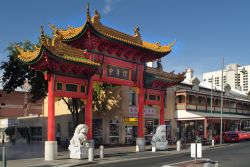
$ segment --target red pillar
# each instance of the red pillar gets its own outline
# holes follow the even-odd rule
[[[48,141],[55,141],[55,104],[54,87],[55,86],[54,79],[54,74],[49,74],[47,75],[48,83]]]
[[[138,101],[139,104],[137,105],[139,106],[138,109],[138,137],[143,138],[144,136],[144,90],[143,88],[139,88]]]
[[[164,125],[165,124],[164,121],[164,110],[165,104],[164,106],[165,100],[165,92],[163,91],[161,91],[160,98],[161,102],[160,107],[160,125]]]
[[[144,68],[143,66],[139,66],[138,79],[139,88],[138,99],[138,137],[140,138],[144,138],[144,90],[143,85],[144,79],[143,81]]]
[[[88,88],[87,103],[85,111],[85,123],[88,127],[88,132],[87,136],[88,140],[91,140],[92,138],[92,101],[93,97],[92,95],[93,81],[91,77],[89,83]]]

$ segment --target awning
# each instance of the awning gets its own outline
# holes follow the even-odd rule
[[[213,114],[207,112],[197,111],[179,110],[176,110],[175,119],[180,120],[204,120],[205,118],[210,119],[219,119],[221,118],[221,114],[219,113],[211,113]],[[248,119],[250,120],[250,116],[249,116],[234,114],[223,113],[223,119],[235,120]]]

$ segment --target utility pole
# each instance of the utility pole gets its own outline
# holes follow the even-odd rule
[[[220,132],[220,144],[222,144],[222,139],[223,141],[222,137],[223,131],[222,133],[223,127],[223,77],[224,63],[224,56],[222,59],[222,65],[221,80],[221,119],[220,123],[221,121]]]
[[[210,126],[211,132],[210,130],[211,135],[210,133],[211,139],[212,141],[213,135],[213,129],[212,125],[213,127],[212,123],[212,119],[213,105],[213,74],[212,76],[211,89],[211,103],[210,101],[211,107],[210,106],[211,110],[211,117]]]

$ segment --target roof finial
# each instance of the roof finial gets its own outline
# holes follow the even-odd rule
[[[176,39],[171,43],[169,45],[170,49],[176,42]]]
[[[89,3],[87,3],[86,12],[86,17],[87,21],[90,21],[91,19],[89,9]]]
[[[139,25],[138,27],[137,25],[134,29],[134,36],[140,39],[141,39],[141,35],[139,31],[140,31]]]
[[[46,44],[47,43],[46,38],[44,34],[43,26],[41,26],[40,29],[40,39],[42,44]]]

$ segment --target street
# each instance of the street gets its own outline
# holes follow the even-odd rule
[[[215,161],[219,161],[219,166],[222,167],[245,167],[249,166],[250,160],[250,141],[244,141],[246,142],[242,142],[212,149],[210,149],[203,151],[203,158],[208,158]],[[124,161],[110,162],[99,164],[87,165],[90,166],[95,166],[112,167],[116,166],[123,167],[153,167],[151,166],[157,167],[161,167],[168,164],[177,163],[179,162],[192,160],[190,157],[190,153],[172,154],[167,154],[161,155],[157,157],[135,158],[135,159],[131,157]]]

